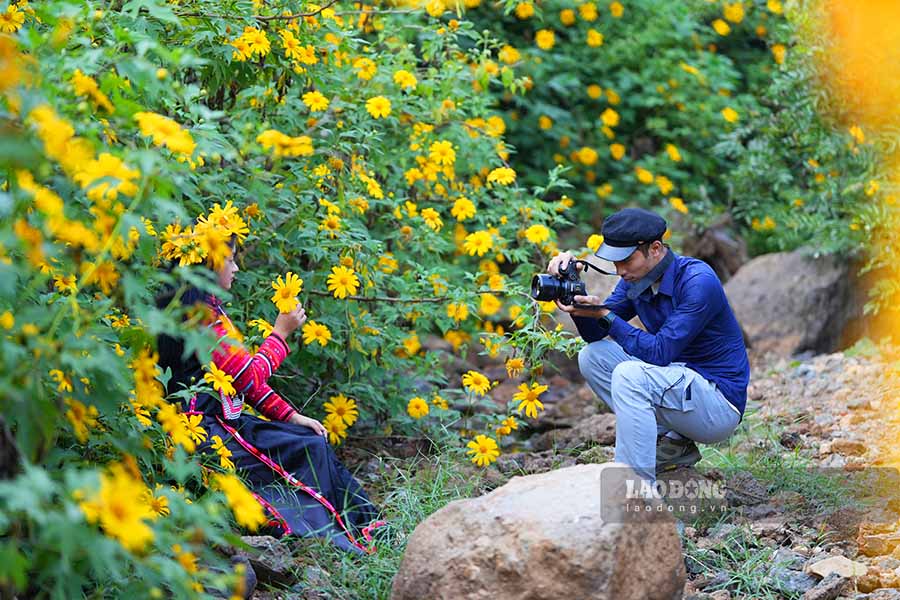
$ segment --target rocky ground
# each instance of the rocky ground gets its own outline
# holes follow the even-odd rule
[[[754,357],[747,413],[739,431],[725,444],[701,447],[705,458],[695,469],[672,472],[667,478],[704,478],[724,486],[726,508],[713,514],[685,515],[682,542],[688,576],[684,597],[693,600],[723,600],[731,598],[779,598],[813,600],[900,600],[900,480],[889,467],[899,464],[893,442],[900,432],[900,380],[882,362],[862,351],[793,358]],[[522,431],[517,439],[507,438],[499,461],[485,472],[478,471],[479,492],[499,486],[515,475],[537,473],[581,463],[600,463],[612,460],[616,417],[606,411],[572,368],[548,377],[551,389],[542,398],[546,409],[533,428]],[[432,451],[429,441],[390,436],[366,442],[371,447],[348,450],[345,459],[359,469],[360,476],[375,488],[387,469],[402,469],[405,462]],[[318,567],[307,567],[306,578],[320,577]],[[282,597],[263,592],[257,598]],[[492,377],[490,365],[479,365]],[[298,572],[295,551],[293,572]]]

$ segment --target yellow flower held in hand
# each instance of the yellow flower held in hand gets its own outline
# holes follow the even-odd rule
[[[530,389],[524,382],[518,388],[520,391],[513,395],[513,400],[520,402],[517,408],[518,412],[525,411],[526,417],[537,418],[538,412],[544,408],[538,397],[548,389],[548,385],[540,385],[534,381]]]
[[[204,374],[204,380],[212,386],[217,391],[228,396],[233,396],[236,392],[232,384],[234,380],[232,376],[220,369],[212,362],[207,365],[208,372]]]
[[[491,386],[490,380],[484,375],[477,371],[469,370],[462,377],[462,384],[467,390],[480,396],[484,396]]]
[[[332,292],[335,298],[342,299],[348,296],[356,293],[359,287],[359,280],[353,269],[342,266],[337,266],[332,268],[332,272],[327,279],[327,287],[328,291]]]
[[[481,467],[485,467],[496,461],[500,453],[497,443],[493,438],[483,435],[479,435],[467,444],[468,449],[467,454],[471,455],[472,462]]]
[[[289,271],[285,276],[283,280],[280,275],[271,285],[275,292],[271,298],[281,313],[288,313],[294,310],[299,303],[296,297],[301,291],[303,282],[298,276]]]
[[[311,320],[303,324],[302,335],[304,344],[309,345],[318,342],[323,348],[332,339],[332,335],[328,327]]]
[[[407,412],[413,419],[419,419],[425,416],[429,413],[429,406],[427,402],[420,397],[415,397],[410,399],[407,406]]]

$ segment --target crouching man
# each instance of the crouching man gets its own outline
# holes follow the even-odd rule
[[[657,472],[694,464],[702,458],[695,442],[714,443],[727,439],[742,419],[749,376],[749,363],[740,328],[714,271],[704,261],[677,255],[661,241],[668,226],[663,218],[647,210],[628,208],[607,217],[601,230],[604,240],[595,256],[613,262],[621,280],[606,301],[594,295],[574,296],[575,303],[595,305],[598,309],[585,309],[557,303],[560,309],[571,314],[580,334],[589,344],[579,353],[579,369],[595,393],[616,415],[615,459],[631,466],[643,478],[654,484]],[[567,251],[551,259],[547,271],[554,276],[575,257]],[[646,333],[628,323],[636,314],[647,329]]]

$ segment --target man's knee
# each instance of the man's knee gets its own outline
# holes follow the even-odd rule
[[[620,362],[612,371],[611,384],[612,393],[616,395],[618,391],[629,390],[643,389],[645,380],[644,363],[634,360]],[[626,394],[626,397],[633,397],[633,394]]]
[[[582,375],[587,377],[588,373],[595,372],[598,370],[612,371],[615,367],[616,360],[614,358],[615,355],[621,353],[621,349],[614,341],[607,339],[596,341],[585,346],[579,351],[578,358],[579,369]]]

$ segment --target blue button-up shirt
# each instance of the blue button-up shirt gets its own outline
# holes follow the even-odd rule
[[[589,317],[572,317],[584,341],[593,342],[609,335],[629,354],[652,365],[665,366],[673,362],[681,362],[715,384],[727,399],[743,414],[746,403],[746,394],[750,373],[749,362],[741,330],[726,297],[723,287],[712,269],[705,262],[673,254],[675,259],[663,273],[656,294],[649,288],[632,301],[625,295],[632,284],[622,279],[604,304],[615,316],[607,331],[597,319]],[[648,330],[643,331],[627,323],[636,315]]]

